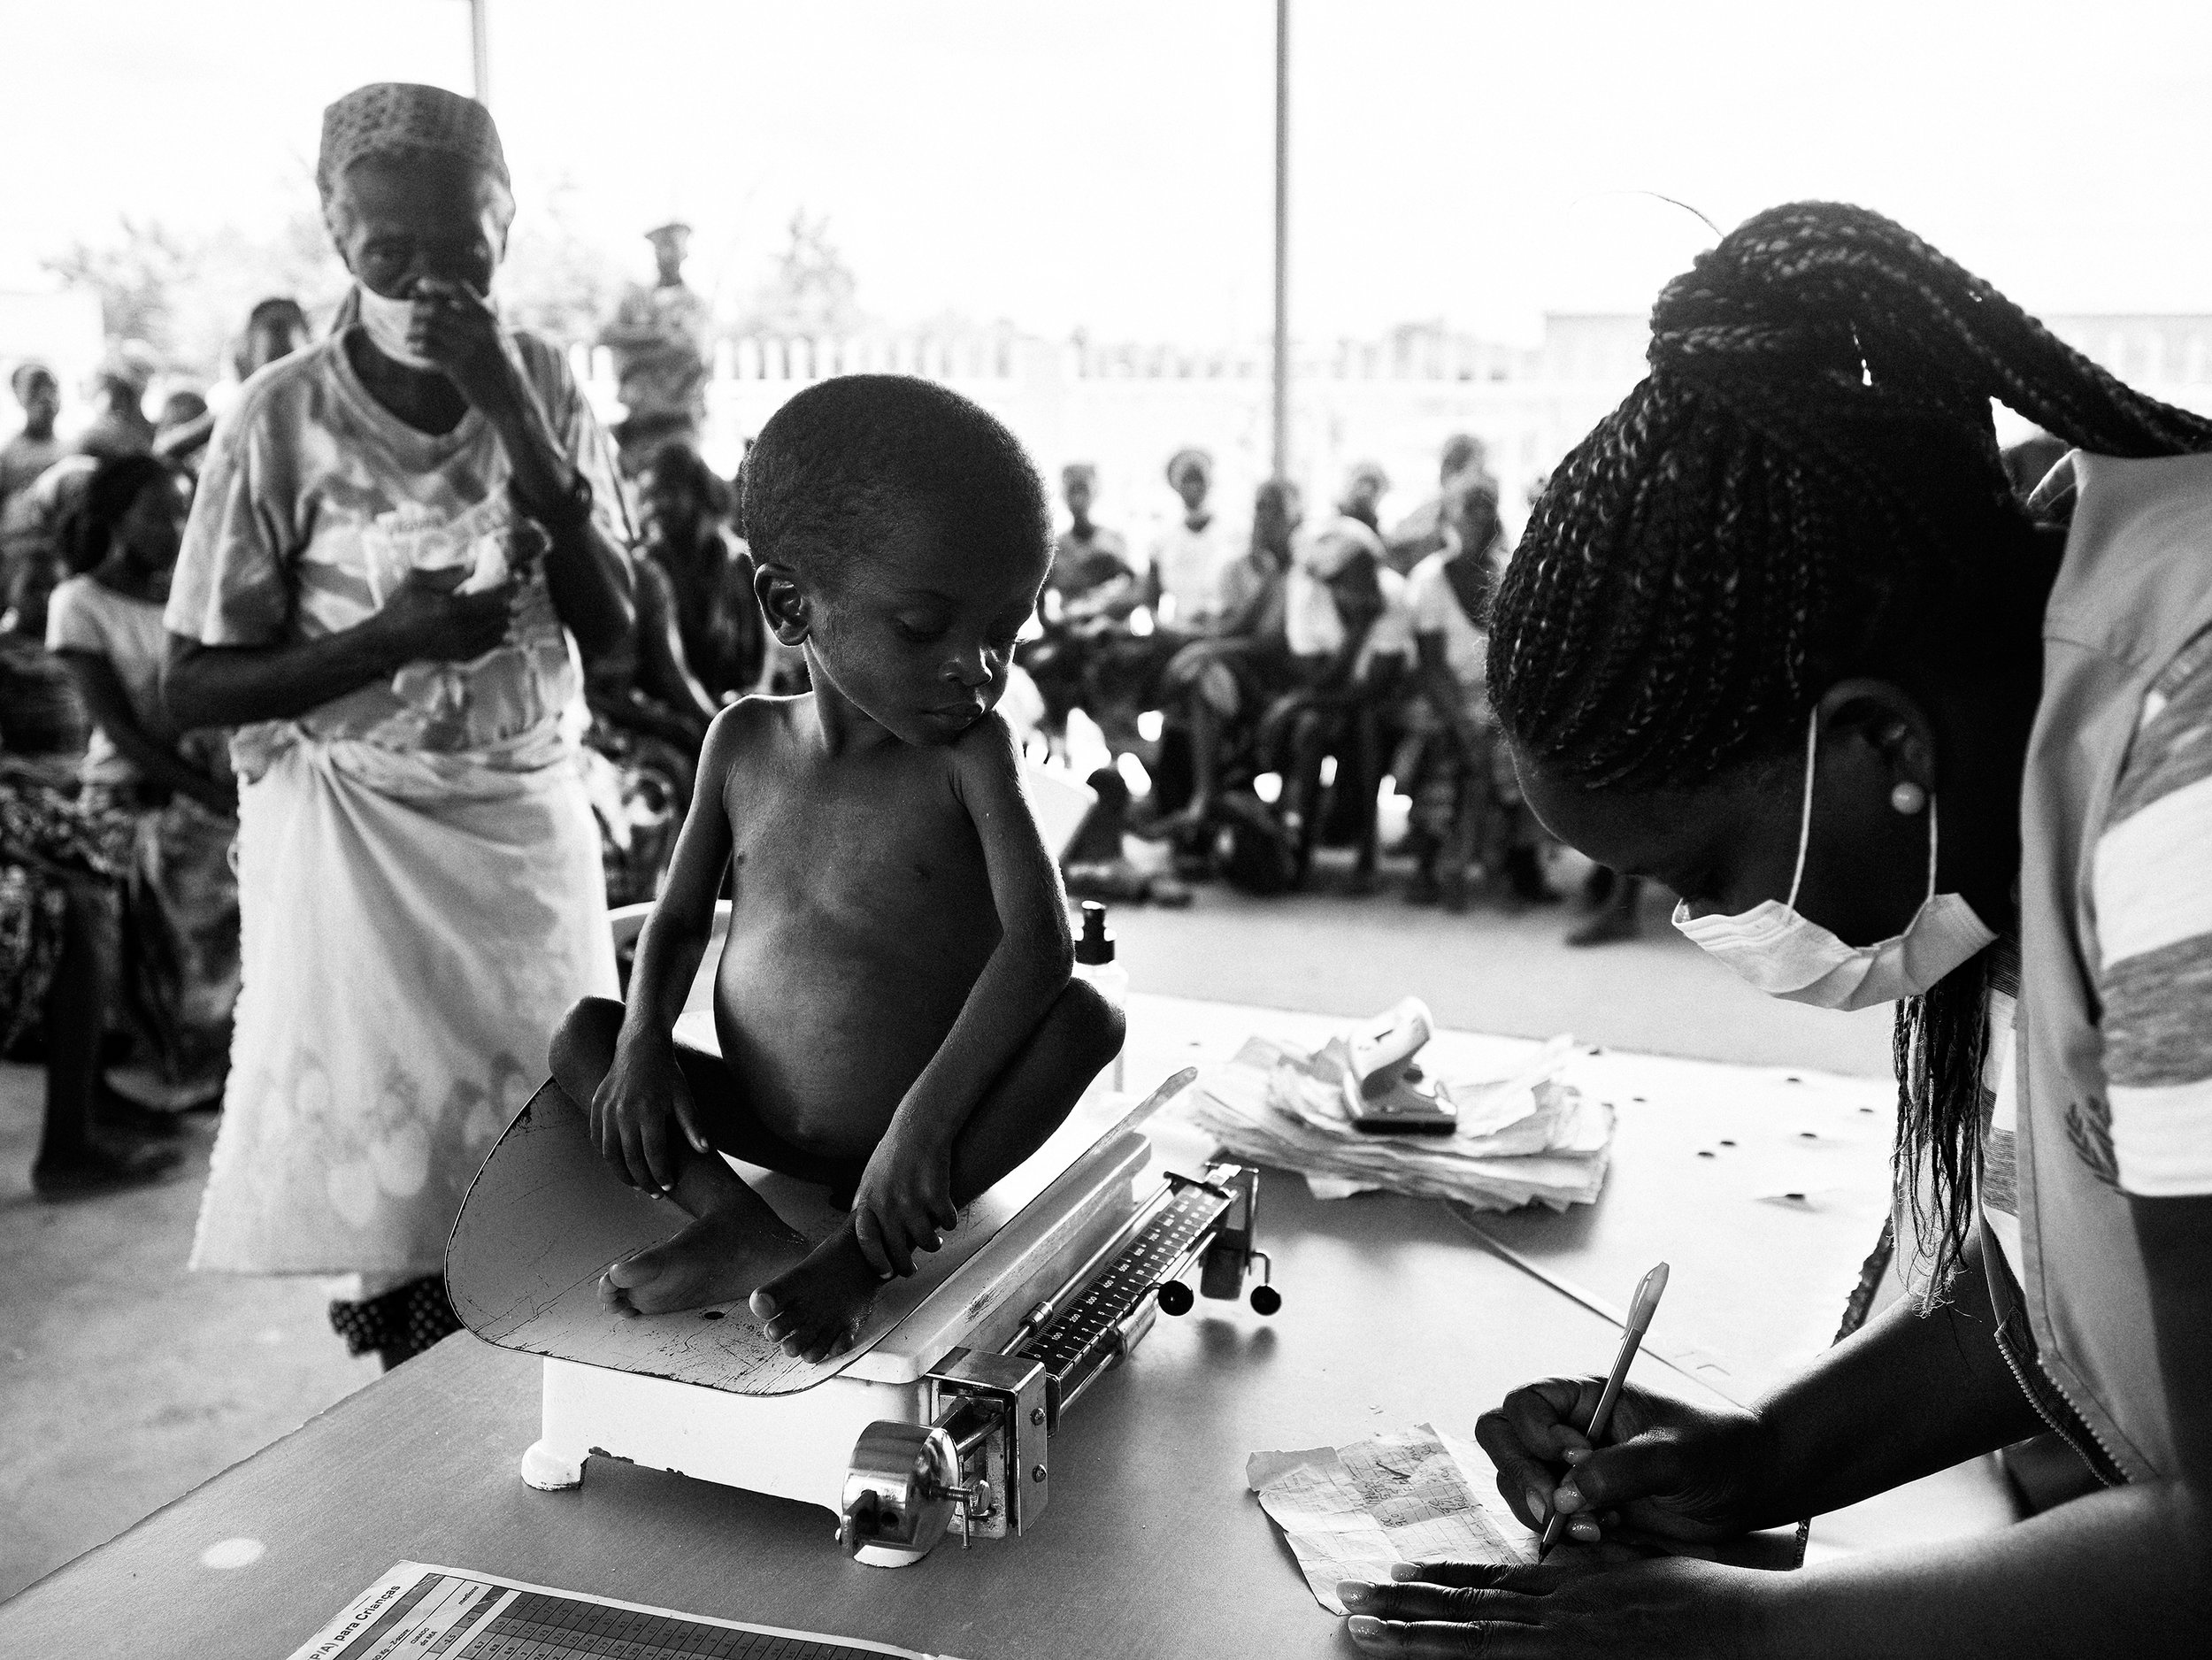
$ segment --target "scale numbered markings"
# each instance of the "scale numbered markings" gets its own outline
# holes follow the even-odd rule
[[[1020,1357],[1036,1361],[1046,1368],[1055,1423],[1060,1405],[1092,1374],[1116,1356],[1118,1328],[1154,1288],[1165,1280],[1195,1240],[1227,1210],[1232,1200],[1211,1187],[1194,1183],[1182,1186],[1148,1221],[1133,1241],[1040,1336],[1018,1351]]]
[[[920,1660],[912,1650],[695,1617],[540,1587],[457,1570],[403,1564],[293,1660],[426,1660],[434,1656],[456,1660],[869,1660],[886,1656]]]

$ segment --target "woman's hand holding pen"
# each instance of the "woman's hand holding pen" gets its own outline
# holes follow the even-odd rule
[[[1496,1465],[1500,1492],[1517,1517],[1540,1533],[1555,1508],[1569,1518],[1568,1537],[1581,1545],[1596,1542],[1603,1526],[1616,1524],[1664,1539],[1699,1542],[1740,1533],[1753,1526],[1753,1480],[1760,1464],[1761,1425],[1754,1414],[1737,1409],[1712,1410],[1629,1384],[1624,1387],[1596,1449],[1578,1426],[1588,1424],[1604,1387],[1604,1378],[1548,1379],[1517,1389],[1477,1422],[1477,1440]]]

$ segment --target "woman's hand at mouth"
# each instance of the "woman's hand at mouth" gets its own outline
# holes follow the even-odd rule
[[[521,373],[497,317],[488,300],[462,282],[427,277],[417,280],[414,288],[415,309],[409,333],[409,346],[434,363],[472,407],[493,417],[504,412],[520,396]]]

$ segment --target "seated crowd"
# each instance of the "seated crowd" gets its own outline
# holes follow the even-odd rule
[[[1437,495],[1387,529],[1377,512],[1387,480],[1371,462],[1353,467],[1332,510],[1311,514],[1294,484],[1272,479],[1257,488],[1248,530],[1233,530],[1212,500],[1212,458],[1201,449],[1178,450],[1165,472],[1182,509],[1142,560],[1091,516],[1097,475],[1087,464],[1065,467],[1061,482],[1071,523],[1058,540],[1036,634],[1018,658],[1039,688],[1044,742],[1059,749],[1075,709],[1095,723],[1117,760],[1133,756],[1150,790],[1126,827],[1168,846],[1181,878],[1219,877],[1250,892],[1281,893],[1307,882],[1317,847],[1349,849],[1353,892],[1373,891],[1380,848],[1379,802],[1386,778],[1412,802],[1403,849],[1415,865],[1406,899],[1463,911],[1478,880],[1516,906],[1551,899],[1539,858],[1539,830],[1494,739],[1484,689],[1484,611],[1506,551],[1497,491],[1479,440],[1461,434],[1445,445]],[[1137,891],[1114,871],[1111,842],[1095,842],[1099,862],[1071,868],[1071,884],[1117,894]],[[1118,803],[1121,791],[1102,774],[1093,781]]]

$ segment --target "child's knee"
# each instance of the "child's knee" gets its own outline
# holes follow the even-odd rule
[[[576,1087],[588,1080],[594,1090],[611,1065],[624,1013],[623,1003],[605,997],[586,996],[574,1004],[553,1034],[549,1053],[549,1068],[556,1079],[573,1095]]]
[[[1060,997],[1055,1011],[1064,1024],[1071,1050],[1090,1073],[1094,1073],[1121,1050],[1125,1027],[1124,1013],[1087,980],[1072,978]]]

